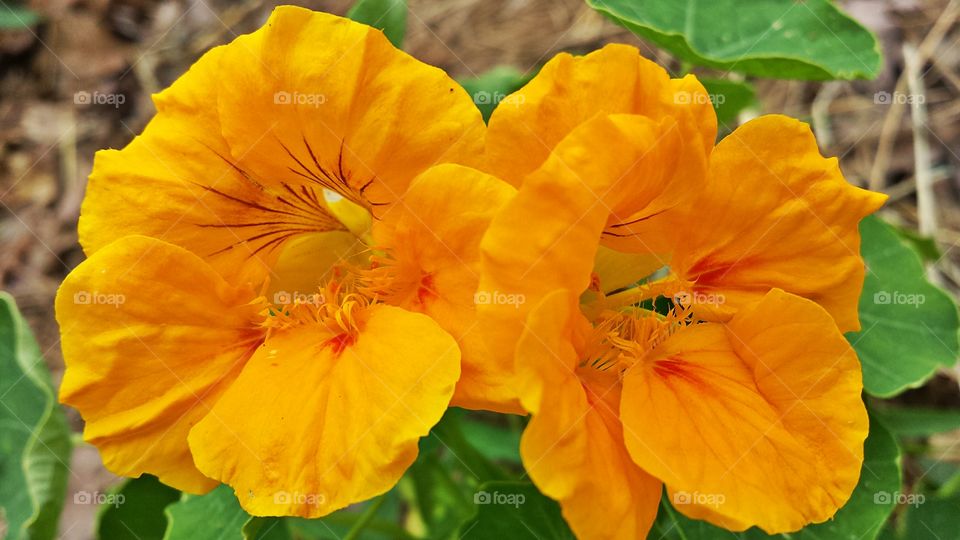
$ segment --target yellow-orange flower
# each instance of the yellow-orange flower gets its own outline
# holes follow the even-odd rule
[[[205,54],[184,76],[155,98],[158,112],[145,131],[123,150],[98,153],[82,212],[79,236],[88,257],[62,284],[56,304],[66,366],[60,399],[82,412],[86,439],[99,448],[107,468],[124,477],[152,473],[169,485],[197,494],[227,482],[250,514],[317,517],[388,490],[416,457],[418,443],[447,408],[461,372],[459,342],[470,341],[479,268],[479,242],[492,216],[515,191],[510,185],[464,165],[480,159],[484,125],[468,95],[441,71],[418,62],[392,47],[380,31],[336,17],[287,6],[276,10],[264,28]]]
[[[630,47],[610,46],[584,57],[557,56],[512,102],[520,105],[498,108],[491,119],[487,141],[489,168],[520,187],[517,194],[495,218],[482,243],[484,261],[479,289],[523,295],[527,302],[519,307],[480,306],[480,323],[491,344],[487,384],[508,404],[512,393],[532,415],[520,449],[528,472],[544,493],[558,500],[572,529],[582,538],[641,538],[650,530],[664,484],[677,510],[736,531],[756,525],[769,532],[785,532],[828,519],[847,500],[858,479],[867,427],[858,359],[840,331],[857,328],[856,307],[864,272],[859,252],[858,221],[883,203],[883,196],[847,185],[832,159],[823,159],[807,126],[781,116],[762,117],[739,128],[714,147],[715,123],[705,91],[692,77],[674,81]]]

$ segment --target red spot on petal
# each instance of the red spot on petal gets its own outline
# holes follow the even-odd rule
[[[427,273],[421,280],[417,293],[417,297],[418,301],[421,305],[425,304],[427,300],[437,297],[437,294],[434,288],[434,280],[433,275]]]
[[[332,352],[336,355],[338,355],[349,346],[355,343],[356,339],[353,335],[346,333],[341,333],[329,339],[323,343],[323,346],[331,348]]]
[[[679,378],[698,385],[702,383],[697,376],[692,372],[690,364],[682,359],[670,358],[665,359],[656,361],[653,366],[653,370],[660,376],[666,379],[671,378]]]

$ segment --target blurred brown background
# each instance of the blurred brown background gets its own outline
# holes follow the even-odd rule
[[[12,293],[34,329],[57,382],[63,369],[52,305],[58,282],[83,258],[75,231],[83,191],[96,149],[122,147],[141,130],[154,111],[149,95],[167,86],[207,49],[262,25],[274,2],[201,0],[40,0],[24,3],[42,19],[28,29],[0,30],[0,287]],[[876,81],[813,83],[789,81],[756,81],[761,111],[783,113],[813,122],[824,154],[839,156],[849,181],[891,194],[885,217],[911,228],[933,232],[944,255],[936,264],[935,278],[956,293],[960,279],[960,250],[953,249],[960,241],[960,168],[960,2],[943,0],[860,0],[841,2],[852,15],[879,35],[885,55],[885,69]],[[523,71],[536,69],[557,51],[587,52],[611,41],[637,44],[645,53],[676,72],[680,64],[596,14],[580,0],[411,0],[405,49],[421,60],[442,67],[457,78],[479,75],[495,65],[510,64]],[[70,492],[100,490],[117,480],[101,468],[95,449],[79,447],[73,460]],[[70,495],[61,525],[64,538],[89,539],[96,507],[74,504]],[[123,104],[77,104],[77,92],[123,95]],[[926,122],[918,122],[910,104],[894,98],[898,93],[923,94]],[[291,2],[342,15],[352,1]],[[932,197],[917,205],[917,171],[933,180]],[[917,49],[915,77],[905,68],[904,50]],[[955,392],[955,374],[943,374],[938,384]],[[75,429],[82,427],[74,411],[68,411]],[[0,12],[13,3],[0,1]]]

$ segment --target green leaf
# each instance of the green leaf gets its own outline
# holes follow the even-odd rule
[[[906,227],[894,227],[896,231],[922,258],[925,262],[938,261],[943,255],[934,238],[923,236],[918,232]]]
[[[462,470],[472,481],[483,482],[493,480],[505,480],[510,478],[509,474],[471,444],[464,434],[461,425],[466,414],[465,410],[453,407],[446,412],[441,420],[433,429],[428,439],[428,444],[433,445],[442,450],[450,463],[455,467]]]
[[[846,334],[862,362],[864,389],[874,396],[890,397],[910,388],[918,386],[931,377],[938,368],[955,364],[958,353],[958,314],[956,305],[950,296],[926,280],[923,265],[917,253],[903,241],[893,228],[874,216],[870,216],[861,222],[862,245],[861,252],[868,268],[859,306],[862,328],[860,332]]]
[[[488,459],[520,464],[519,448],[522,428],[519,424],[523,419],[514,415],[500,415],[489,413],[483,415],[483,421],[475,417],[481,414],[475,411],[471,416],[465,417],[461,423],[463,434],[469,444],[475,448]],[[511,422],[516,422],[517,426],[502,426],[500,421]]]
[[[457,538],[464,540],[508,539],[515,540],[536,540],[548,538],[552,540],[574,539],[575,537],[561,516],[560,507],[556,502],[540,493],[532,483],[516,481],[495,481],[482,484],[472,497],[477,507],[476,516],[462,525]]]
[[[383,30],[387,38],[398,48],[402,48],[406,31],[407,17],[407,0],[358,0],[347,13],[347,17],[355,21]]]
[[[249,538],[243,532],[249,521],[262,518],[253,518],[241,508],[231,488],[225,485],[221,485],[206,495],[196,495],[184,494],[180,501],[167,507],[165,512],[169,523],[163,540],[245,540]]]
[[[907,540],[944,540],[957,538],[960,527],[960,495],[948,498],[927,498],[922,495],[914,495],[912,501],[914,505],[907,505],[905,525],[898,537]]]
[[[33,27],[39,22],[40,18],[38,14],[28,8],[10,5],[4,2],[0,2],[0,30],[13,30]]]
[[[806,540],[814,540],[820,538],[856,538],[860,540],[870,540],[878,537],[884,524],[894,509],[895,499],[901,488],[901,453],[894,437],[881,423],[871,418],[869,435],[864,448],[864,462],[859,482],[850,499],[830,521],[807,527],[798,533],[788,536],[793,539]]]
[[[380,498],[354,505],[319,519],[283,518],[282,521],[289,531],[290,537],[295,540],[342,540],[355,529],[362,520],[369,518],[363,525],[359,538],[366,540],[412,540],[412,536],[400,526],[402,511],[402,504],[399,487],[396,487]],[[368,516],[367,512],[374,508],[374,516]]]
[[[741,72],[762,77],[817,80],[875,78],[881,67],[880,48],[875,36],[853,19],[841,11],[829,0],[756,0],[746,3],[741,0],[677,0],[666,2],[659,0],[586,0],[589,5],[638,35],[669,51],[680,59],[694,64]]]
[[[486,123],[495,108],[502,103],[506,106],[515,106],[520,104],[510,100],[510,94],[518,90],[535,75],[535,71],[524,73],[511,66],[497,66],[476,77],[461,79],[459,82],[470,95],[481,112]]]
[[[57,403],[48,372],[32,334],[16,308],[13,298],[0,291],[0,512],[6,522],[10,540],[26,539],[39,540],[54,538],[57,532],[58,520],[64,501],[72,446],[70,433],[62,410]]]
[[[923,437],[939,433],[960,429],[960,410],[954,409],[939,409],[884,406],[874,408],[873,412],[891,431],[900,436],[917,437]]]
[[[742,533],[732,533],[704,522],[687,518],[671,507],[664,496],[651,538],[693,540],[737,538],[747,540],[756,540],[773,538],[797,540],[807,540],[853,538],[860,540],[871,540],[877,538],[883,526],[893,509],[900,490],[900,451],[894,438],[881,424],[871,419],[869,436],[864,446],[864,462],[859,483],[845,506],[840,509],[832,520],[819,524],[811,525],[795,533],[771,536],[755,528]]]
[[[413,483],[417,506],[423,521],[433,538],[448,537],[462,521],[471,515],[473,508],[463,491],[464,486],[455,483],[449,467],[425,453],[424,459],[418,459],[410,468],[407,473]]]
[[[720,79],[701,78],[700,81],[706,89],[716,111],[718,122],[721,127],[735,120],[738,114],[744,109],[754,104],[756,99],[753,87],[749,83]]]
[[[164,510],[167,506],[180,500],[181,493],[177,490],[160,483],[154,476],[144,475],[139,478],[128,480],[112,493],[113,504],[106,504],[101,507],[97,528],[97,537],[104,540],[162,540],[167,524],[167,519]]]
[[[231,488],[224,484],[203,496],[184,494],[180,501],[165,508],[168,524],[164,540],[340,540],[363,519],[370,518],[364,523],[360,537],[366,540],[406,540],[411,537],[398,525],[400,513],[400,502],[395,488],[378,499],[358,504],[319,519],[260,517],[252,517],[243,510]],[[379,504],[374,516],[365,516],[365,512],[375,504]]]

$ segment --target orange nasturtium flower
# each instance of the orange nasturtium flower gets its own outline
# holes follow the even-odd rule
[[[98,153],[82,212],[79,238],[89,258],[65,279],[56,301],[66,366],[60,398],[84,415],[86,439],[99,448],[107,468],[120,475],[154,474],[167,484],[197,494],[224,482],[234,488],[243,507],[253,514],[319,516],[389,490],[417,455],[417,444],[447,408],[461,372],[458,341],[467,339],[474,323],[474,293],[479,277],[479,242],[493,214],[515,193],[512,186],[467,166],[482,155],[484,124],[470,98],[447,75],[396,50],[378,30],[337,17],[284,6],[276,10],[264,28],[208,52],[183,76],[154,99],[159,113],[127,148]]]
[[[486,143],[490,170],[519,187],[517,195],[498,213],[484,238],[480,290],[523,296],[524,305],[481,305],[478,318],[491,345],[488,378],[506,399],[511,385],[530,418],[520,449],[528,473],[543,492],[559,501],[566,519],[581,538],[643,538],[652,526],[664,485],[679,512],[737,531],[755,525],[769,532],[787,532],[830,518],[847,499],[858,481],[868,427],[858,359],[841,332],[858,328],[856,307],[865,269],[859,254],[858,220],[880,207],[885,197],[847,184],[833,159],[823,159],[807,126],[782,116],[761,117],[740,127],[715,146],[716,123],[705,91],[692,76],[675,81],[631,47],[613,45],[583,57],[557,56],[505,106],[497,107],[490,121]]]

